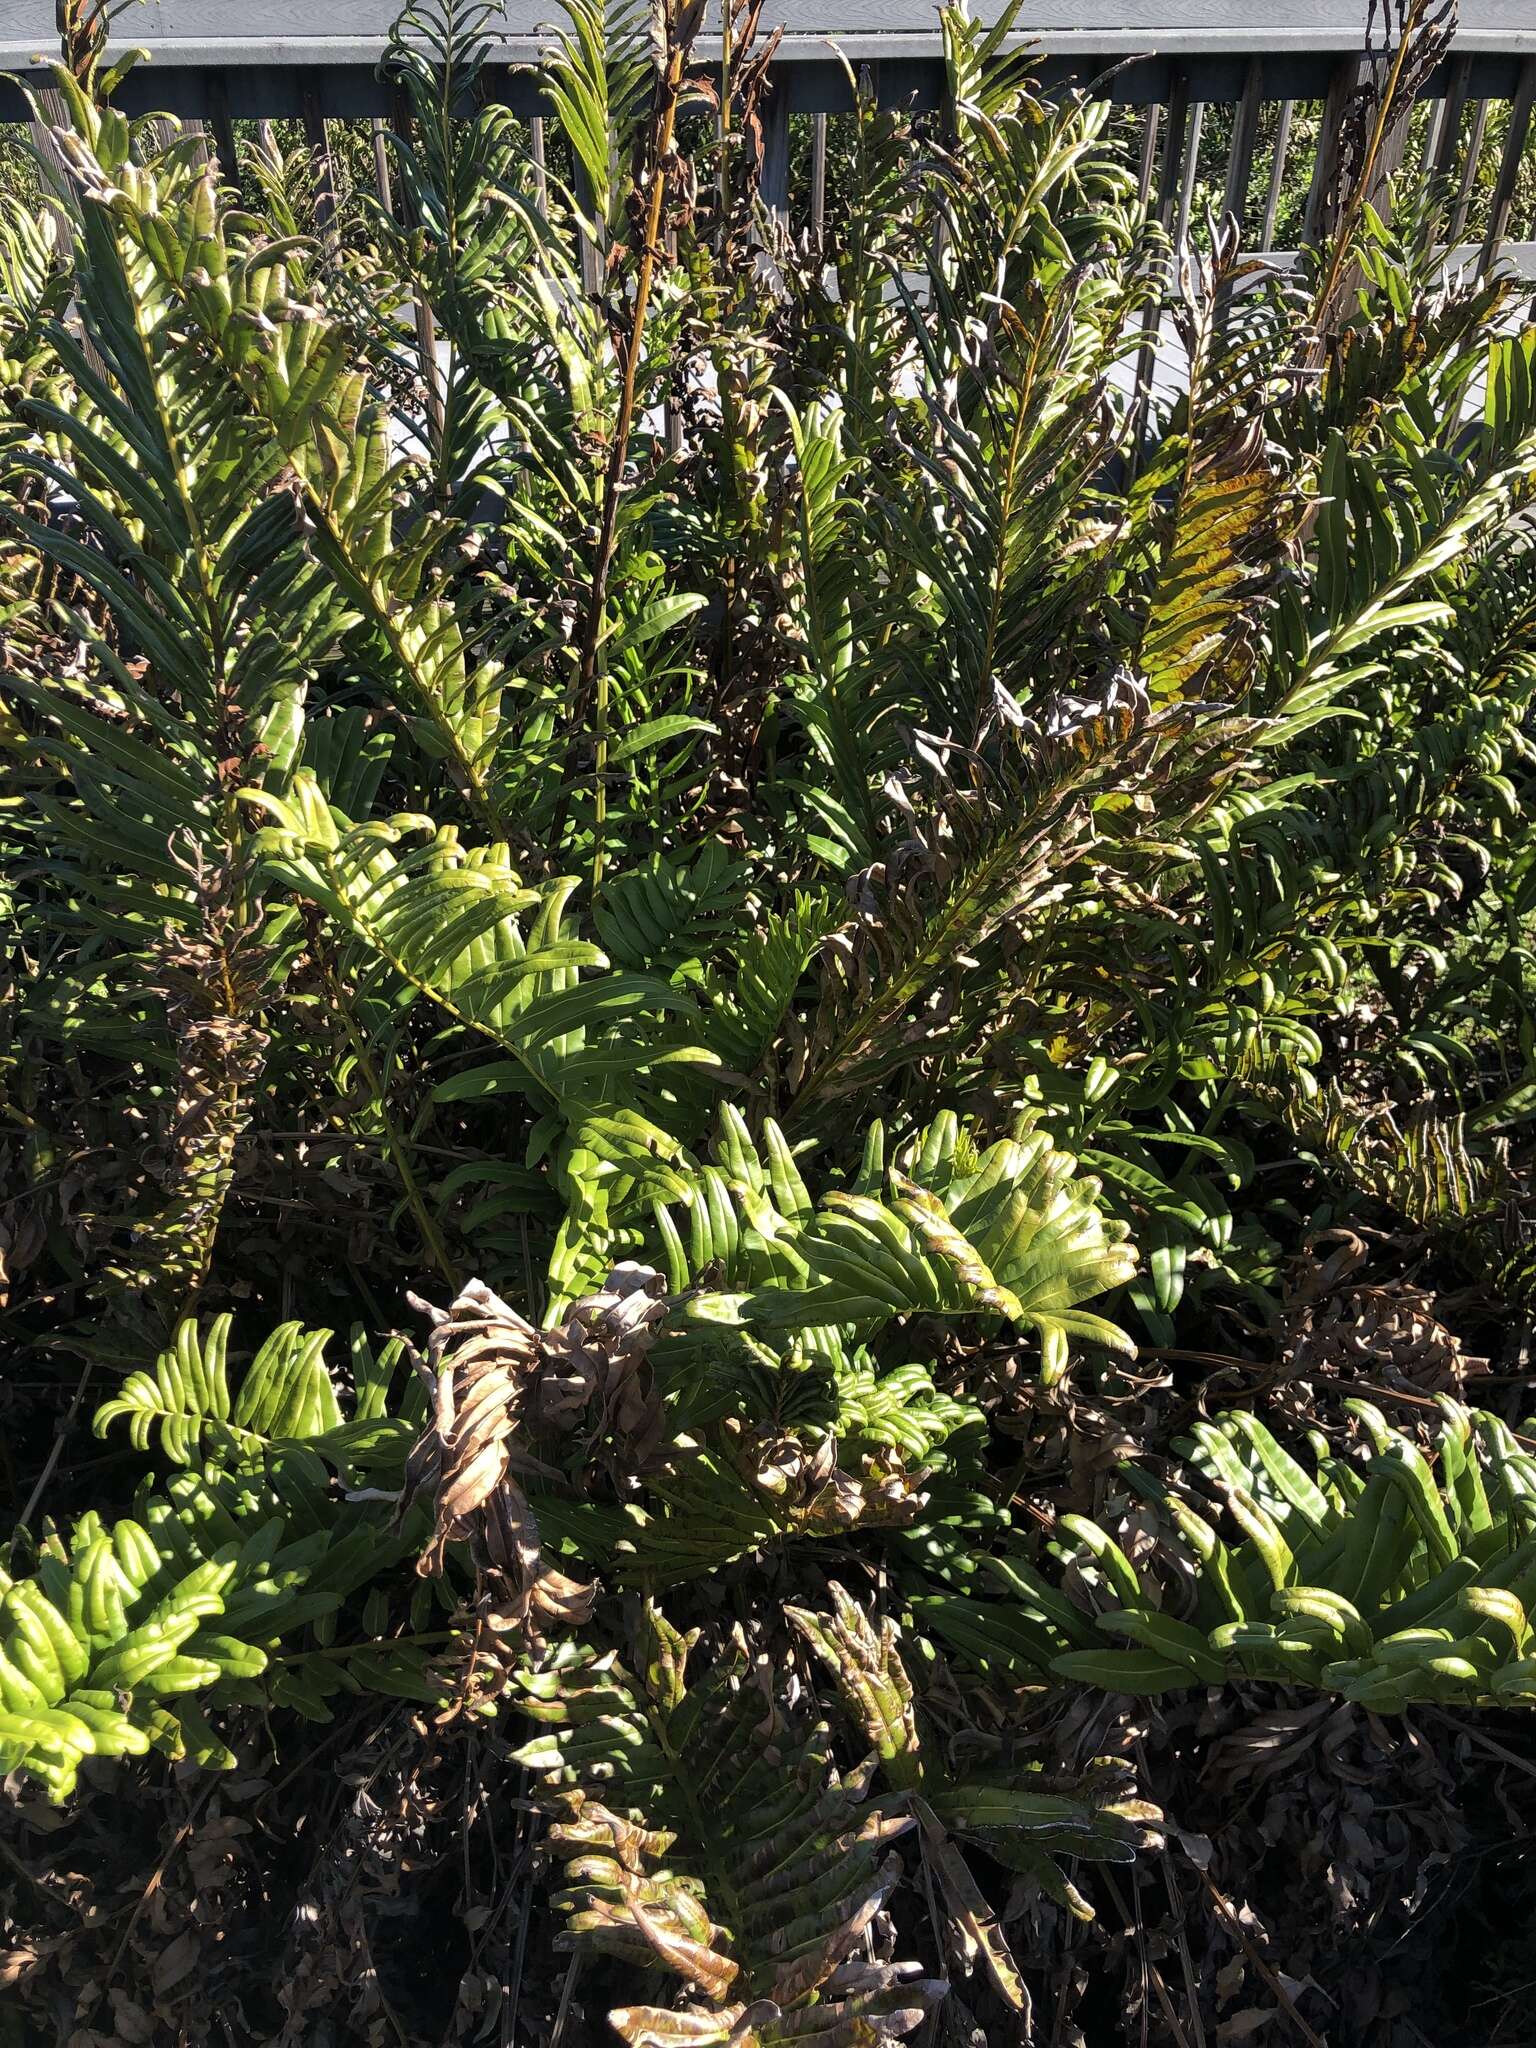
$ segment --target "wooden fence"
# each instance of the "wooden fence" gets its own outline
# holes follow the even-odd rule
[[[1366,62],[1366,0],[1109,0],[1029,0],[1019,39],[1039,47],[1047,85],[1094,84],[1117,102],[1142,110],[1141,186],[1176,236],[1188,225],[1208,108],[1231,109],[1222,196],[1227,207],[1257,217],[1259,247],[1274,247],[1282,190],[1299,175],[1309,182],[1304,234],[1311,228],[1335,168],[1340,121]],[[118,19],[115,37],[147,46],[153,62],[130,75],[119,100],[129,112],[164,112],[203,124],[224,162],[234,163],[234,120],[298,118],[320,160],[322,190],[330,189],[328,122],[367,118],[380,130],[394,110],[377,72],[395,0],[149,0]],[[766,16],[784,25],[765,134],[764,197],[779,212],[790,209],[790,119],[807,114],[813,122],[808,194],[793,195],[816,227],[824,205],[827,119],[851,106],[850,72],[885,104],[936,105],[943,85],[940,47],[931,0],[769,0]],[[1536,98],[1536,0],[1463,0],[1455,43],[1424,89],[1434,109],[1422,139],[1426,167],[1451,182],[1451,241],[1462,241],[1493,116],[1502,132],[1487,210],[1484,252],[1510,238],[1521,269],[1536,270],[1536,222],[1514,217]],[[491,93],[534,121],[534,157],[541,155],[542,119],[531,65],[555,0],[504,0],[505,44],[491,73]],[[0,67],[44,88],[47,58],[57,47],[53,0],[0,0]],[[25,102],[0,88],[0,118],[25,119]],[[1316,106],[1302,144],[1295,112]],[[708,64],[719,45],[706,34],[698,54]]]

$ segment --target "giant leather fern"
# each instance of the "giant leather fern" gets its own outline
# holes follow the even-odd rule
[[[266,1772],[249,1892],[273,1913],[210,1974],[262,2039],[414,2030],[367,1926],[370,1871],[437,1913],[448,1869],[478,1908],[452,2027],[585,2040],[599,1999],[631,2042],[820,2043],[1023,2035],[1031,1996],[1056,1996],[1138,1957],[1131,2013],[1191,2041],[1236,2035],[1231,1940],[1170,1973],[1146,1913],[1166,1896],[1182,1942],[1245,1881],[1246,1808],[1190,1882],[1189,1702],[1131,1723],[1123,1699],[1220,1688],[1211,1727],[1312,1690],[1342,1717],[1526,1709],[1533,1694],[1531,1472],[1523,1439],[1536,1091],[1536,352],[1503,269],[1446,270],[1440,201],[1363,184],[1440,50],[1437,0],[1372,11],[1425,30],[1361,84],[1312,212],[1341,231],[1288,275],[1249,260],[1230,221],[1169,249],[1106,98],[1043,86],[1003,12],[942,11],[942,113],[881,105],[864,75],[824,154],[829,197],[812,247],[759,204],[778,62],[757,0],[729,0],[725,54],[700,66],[698,0],[571,0],[539,63],[540,131],[502,104],[495,14],[479,0],[415,0],[387,45],[388,130],[334,129],[334,200],[270,134],[221,163],[208,136],[127,112],[97,7],[71,10],[55,208],[0,199],[0,924],[0,1302],[17,1332],[0,1461],[21,1515],[0,1585],[0,1764],[90,1819],[96,1787],[142,1820],[167,1760]],[[108,1907],[78,1931],[6,1934],[30,2023],[96,2026],[151,1915]],[[1134,370],[1171,316],[1189,371],[1173,401]],[[533,1858],[558,1881],[511,1954],[504,1906]],[[331,1914],[349,1960],[280,1967],[270,1931],[320,1947]],[[501,1773],[518,1710],[542,1722],[511,1794]],[[371,142],[391,176],[387,206],[351,175]],[[1305,2003],[1310,1970],[1241,1926]],[[1131,1894],[1115,1865],[1168,1856]]]

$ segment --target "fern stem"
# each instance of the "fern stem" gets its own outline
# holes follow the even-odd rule
[[[731,0],[726,0],[722,8],[722,40],[720,78],[720,162],[718,182],[721,226],[720,251],[728,260],[731,242],[731,153],[733,146],[731,79],[733,56]],[[729,688],[732,664],[732,619],[735,600],[736,561],[733,553],[722,563],[723,597],[721,609],[719,669],[716,700],[723,706]],[[716,356],[716,380],[720,397],[723,438],[727,448],[735,450],[738,418],[733,378],[720,375],[721,359]]]
[[[669,162],[689,43],[678,35],[676,5],[668,5],[666,19],[668,42],[666,66],[659,79],[653,115],[644,233],[630,322],[624,338],[621,391],[605,479],[597,547],[582,634],[573,721],[578,726],[584,707],[591,701],[594,715],[594,836],[592,882],[596,891],[604,869],[603,831],[607,814],[605,780],[608,756],[609,680],[606,663],[601,660],[601,642],[609,581],[615,550],[618,513],[635,409],[638,368],[659,247]]]
[[[15,1553],[46,1491],[76,1418],[86,1391],[94,1360],[88,1356],[83,1366],[69,1407],[57,1425],[52,1445],[25,1504],[16,1520],[12,1538],[13,1563]]]
[[[269,1654],[268,1664],[286,1664],[303,1662],[313,1658],[346,1657],[362,1652],[376,1651],[382,1647],[420,1646],[435,1645],[453,1640],[455,1631],[445,1629],[421,1633],[367,1638],[363,1640],[346,1644],[313,1646],[302,1651]]]
[[[402,1189],[434,1264],[451,1287],[458,1288],[458,1277],[441,1234],[426,1205],[410,1161],[408,1144],[389,1111],[387,1094],[369,1054],[367,1046],[331,962],[317,950],[317,961],[382,1125],[384,1146],[401,1183]]]
[[[1311,348],[1318,351],[1344,278],[1347,262],[1353,252],[1357,226],[1374,186],[1376,167],[1394,119],[1406,64],[1416,45],[1425,14],[1425,0],[1410,0],[1383,94],[1378,105],[1359,170],[1349,192],[1333,236],[1327,266],[1315,298],[1311,329]]]

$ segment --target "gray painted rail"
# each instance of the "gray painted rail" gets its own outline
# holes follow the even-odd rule
[[[1277,0],[1267,9],[1259,0],[1031,0],[1021,23],[1025,37],[1051,53],[1067,54],[1081,48],[1110,53],[1215,54],[1290,53],[1304,57],[1361,47],[1365,20],[1364,0]],[[388,0],[153,0],[146,0],[120,20],[119,38],[144,44],[164,63],[199,66],[215,63],[257,67],[370,62],[382,46],[395,10]],[[834,35],[844,47],[858,43],[857,58],[899,54],[892,46],[909,37],[936,41],[934,0],[782,0],[770,17],[786,29],[786,57],[818,54],[793,47]],[[1529,0],[1463,0],[1457,48],[1464,52],[1502,57],[1536,50],[1536,10]],[[0,0],[0,65],[20,69],[55,41],[53,0]],[[552,10],[547,0],[504,0],[505,30],[531,47]],[[996,1],[981,0],[974,10],[983,20],[996,17]]]

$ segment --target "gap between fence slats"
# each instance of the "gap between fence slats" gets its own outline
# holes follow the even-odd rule
[[[1453,58],[1446,94],[1440,104],[1429,141],[1427,168],[1432,176],[1448,179],[1454,174],[1458,158],[1461,123],[1471,81],[1472,59],[1468,54]]]
[[[782,82],[769,90],[765,102],[762,127],[762,160],[760,176],[760,195],[767,210],[782,224],[787,224],[789,215],[789,173],[790,151],[789,94]]]
[[[1455,206],[1452,211],[1447,238],[1451,247],[1459,245],[1465,232],[1479,158],[1485,137],[1490,103],[1484,98],[1476,101],[1471,133],[1465,153]]]

